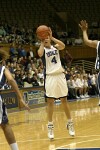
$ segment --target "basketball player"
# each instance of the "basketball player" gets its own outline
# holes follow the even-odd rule
[[[59,50],[63,50],[65,48],[65,44],[59,40],[53,37],[52,35],[52,31],[50,29],[50,36],[48,38],[41,42],[40,46],[38,50],[38,55],[44,60],[45,76],[45,93],[47,98],[47,102],[48,106],[47,105],[48,121],[48,135],[49,139],[53,139],[54,138],[54,134],[53,129],[54,127],[52,118],[53,114],[54,99],[60,99],[62,103],[63,108],[68,119],[67,128],[69,130],[69,134],[72,136],[76,135],[75,134],[74,127],[73,128],[73,123],[70,112],[69,106],[66,98],[68,93],[68,90],[65,76],[64,71],[63,67],[62,69],[59,53]],[[50,42],[54,42],[55,44],[54,46],[50,44],[52,43]]]
[[[85,44],[89,46],[90,47],[96,48],[97,50],[97,55],[95,65],[95,69],[96,69],[100,70],[100,41],[96,40],[92,40],[88,39],[87,28],[88,30],[88,22],[87,24],[86,20],[82,20],[79,25],[79,26],[81,29],[83,33],[83,37]],[[99,97],[100,95],[100,71],[98,74],[98,85]],[[100,105],[100,98],[99,100],[99,107]]]
[[[3,67],[2,62],[8,58],[8,56],[7,52],[4,51],[0,49],[0,89],[2,90],[4,85],[5,85],[6,80],[8,80],[8,82],[12,87],[15,91],[17,95],[19,101],[22,105],[26,107],[26,109],[30,110],[31,109],[27,106],[29,105],[26,105],[20,92],[16,83],[8,69],[4,66]],[[0,93],[0,125],[3,131],[7,141],[10,146],[10,149],[13,150],[19,150],[18,147],[17,143],[16,142],[14,134],[8,120],[6,109],[4,102],[2,100],[2,96]]]

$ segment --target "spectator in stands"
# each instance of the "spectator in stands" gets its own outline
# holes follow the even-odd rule
[[[95,65],[95,69],[99,69],[98,70],[100,69],[100,41],[96,40],[90,40],[88,37],[87,31],[88,27],[88,22],[87,24],[86,20],[82,20],[79,25],[79,26],[81,29],[83,33],[83,37],[85,44],[89,46],[90,47],[96,48],[97,50],[97,55]],[[99,97],[100,95],[100,73],[99,71],[98,77],[98,85]],[[99,100],[99,107],[100,105],[100,98]]]
[[[4,51],[0,49],[0,74],[1,78],[0,83],[0,88],[2,91],[4,84],[5,86],[6,80],[7,80],[12,87],[15,92],[17,95],[19,103],[21,103],[26,109],[30,110],[30,109],[27,104],[26,105],[21,94],[15,81],[8,69],[4,66],[2,64],[3,60],[5,60],[9,57],[8,56],[7,52]],[[2,98],[2,94],[0,94],[0,127],[1,127],[3,131],[7,141],[9,145],[11,150],[19,150],[18,145],[17,145],[15,137],[11,127],[9,123],[8,117],[7,114],[6,107],[4,103]]]
[[[13,58],[18,56],[18,51],[16,49],[15,41],[12,45],[11,43],[9,54],[10,52],[10,56],[13,60]]]
[[[3,26],[0,26],[0,34],[2,37],[6,36],[6,32]]]
[[[79,35],[79,37],[75,39],[74,43],[76,43],[74,44],[79,46],[83,44],[83,40]]]
[[[68,88],[68,94],[69,98],[74,99],[78,98],[75,96],[77,96],[76,93],[77,93],[73,84],[73,77],[72,74],[67,82]]]
[[[44,80],[45,79],[41,78],[40,77],[39,86],[44,86]]]
[[[26,76],[25,75],[25,71],[22,69],[20,72],[20,77],[23,81],[24,80]]]
[[[97,77],[96,79],[96,74],[93,74],[91,77],[91,84],[92,90],[94,94],[94,95],[98,95],[97,82],[96,83]]]
[[[83,90],[84,96],[85,98],[89,97],[88,93],[89,89],[87,76],[85,75],[83,75]]]
[[[35,86],[39,86],[39,83],[38,78],[36,74],[33,75],[33,80],[32,85]]]
[[[34,58],[34,54],[33,49],[31,46],[29,50],[27,53],[27,57],[29,57],[29,56],[33,59]]]
[[[80,96],[79,89],[80,89],[77,83],[77,76],[75,75],[73,75],[73,79],[72,82],[73,86],[75,89],[75,94],[77,99],[81,97]]]
[[[98,35],[96,30],[92,30],[89,35],[89,39],[94,40],[98,39]]]
[[[44,74],[42,69],[38,69],[38,74],[37,75],[39,79],[42,78],[44,78]]]
[[[77,77],[76,82],[79,89],[79,92],[80,98],[85,98],[83,94],[83,90],[84,86],[82,85],[84,85],[83,76],[82,74],[77,74]]]
[[[13,63],[11,63],[9,69],[9,70],[13,75],[14,71],[14,67]]]
[[[33,59],[33,62],[36,68],[38,68],[38,64],[39,65],[37,60],[35,56]]]
[[[20,76],[20,70],[16,70],[15,73],[15,79],[18,85],[18,87],[23,87],[23,86]]]
[[[28,73],[28,74],[23,81],[33,85],[34,86],[39,86],[39,83],[38,83],[36,75],[32,75],[34,76],[32,78],[30,73]]]
[[[27,53],[23,46],[24,45],[19,45],[18,48],[18,57],[26,57],[27,55]]]
[[[69,80],[71,75],[71,73],[70,68],[66,68],[68,69],[65,69],[65,74],[66,80]]]

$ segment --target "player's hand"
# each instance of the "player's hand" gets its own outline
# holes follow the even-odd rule
[[[28,103],[27,105],[23,99],[20,99],[19,101],[22,109],[23,108],[25,107],[25,110],[26,108],[29,112],[30,110],[30,106],[29,108]]]
[[[49,38],[52,39],[52,31],[50,27],[49,28]]]
[[[86,20],[81,20],[83,21],[80,21],[79,27],[80,27],[82,31],[86,31],[88,28],[88,22],[87,24]]]

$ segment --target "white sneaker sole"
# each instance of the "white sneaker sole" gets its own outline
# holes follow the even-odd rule
[[[49,139],[52,140],[54,139],[54,137],[50,137],[48,136]]]

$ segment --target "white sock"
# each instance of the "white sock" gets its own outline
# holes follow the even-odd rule
[[[68,119],[68,122],[72,122],[72,119]]]
[[[49,122],[48,120],[48,124],[53,124],[53,122]]]
[[[17,143],[14,143],[10,144],[10,146],[11,150],[19,150]]]

